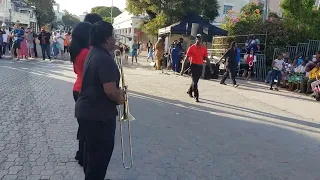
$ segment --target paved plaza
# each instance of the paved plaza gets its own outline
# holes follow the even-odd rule
[[[106,177],[112,180],[320,180],[320,130],[319,103],[309,97],[285,91],[270,91],[266,85],[255,82],[239,81],[240,85],[236,90],[231,85],[223,86],[217,81],[200,80],[200,103],[196,103],[185,93],[191,81],[188,77],[177,76],[172,74],[167,75],[136,65],[124,68],[130,95],[130,111],[136,119],[132,124],[134,167],[126,171],[122,166],[120,141],[117,135],[114,153]],[[74,117],[74,102],[72,94],[73,83],[75,78],[71,64],[66,61],[50,61],[34,60],[24,61],[0,60],[0,180],[20,180],[24,179],[37,180],[84,180],[83,171],[77,163],[74,158],[78,145],[76,139],[77,123]]]

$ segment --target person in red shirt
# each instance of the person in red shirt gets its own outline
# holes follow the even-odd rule
[[[256,60],[256,56],[254,55],[254,51],[255,50],[251,49],[249,54],[245,55],[244,58],[246,61],[245,72],[244,70],[243,77],[245,77],[247,75],[247,79],[248,81],[251,77],[252,72],[254,67],[254,63],[258,60]],[[248,75],[246,74],[248,73]]]
[[[199,102],[198,82],[202,74],[203,64],[204,60],[206,60],[206,62],[209,66],[211,72],[213,71],[208,58],[208,54],[207,49],[201,42],[201,34],[197,34],[196,37],[196,43],[190,46],[187,51],[185,61],[189,59],[190,65],[191,75],[192,79],[192,83],[189,88],[190,89],[186,92],[190,95],[189,96],[196,99],[196,102]],[[194,92],[194,97],[193,95]]]
[[[69,48],[71,59],[72,64],[73,62],[74,71],[77,76],[76,82],[74,83],[73,92],[73,96],[75,101],[77,101],[82,85],[82,75],[83,73],[85,60],[88,54],[89,50],[89,33],[90,29],[93,25],[87,22],[80,22],[74,29],[72,33],[72,40]],[[83,131],[81,127],[81,123],[79,119],[77,119],[79,125],[77,134],[77,138],[79,141],[79,148],[78,150],[75,158],[82,167],[83,164],[83,152],[84,142]]]

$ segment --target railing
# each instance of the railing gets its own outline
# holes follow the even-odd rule
[[[292,59],[294,59],[298,54],[298,56],[307,57],[312,60],[312,56],[316,54],[316,52],[320,50],[320,40],[309,40],[308,43],[299,43],[295,46],[286,46],[285,51],[279,48],[275,48],[274,51],[273,58],[274,60],[277,56],[277,54],[282,52],[285,53],[285,52],[289,53],[289,58]]]

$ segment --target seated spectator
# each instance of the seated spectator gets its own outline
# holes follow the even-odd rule
[[[297,92],[300,88],[300,83],[302,79],[305,75],[305,69],[306,61],[303,61],[300,65],[294,68],[293,72],[288,81],[289,83],[289,90],[292,91],[296,88],[295,87],[297,88]]]
[[[310,94],[312,93],[311,84],[312,83],[316,81],[316,76],[320,74],[320,62],[318,62],[314,68],[309,72],[309,77],[307,78],[302,79],[301,84],[300,82],[300,86],[301,90],[298,92],[303,93]]]
[[[287,63],[285,63],[285,68],[283,72],[282,73],[281,82],[282,80],[282,87],[285,88],[286,88],[286,83],[289,79],[291,75],[291,74],[293,71],[294,66],[295,66],[292,62],[291,60],[287,60]]]

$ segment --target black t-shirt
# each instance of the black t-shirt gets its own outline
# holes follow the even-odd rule
[[[106,95],[104,91],[103,84],[111,82],[116,82],[118,88],[119,86],[120,74],[117,66],[114,60],[111,56],[109,52],[101,47],[93,47],[90,51],[85,61],[83,77],[82,82],[81,92],[79,94],[79,98],[76,103],[75,112],[76,118],[80,118],[99,121],[105,121],[116,118],[117,114],[117,104],[113,101],[109,99]]]
[[[230,67],[236,67],[237,65],[236,56],[237,58],[237,50],[232,48],[231,48],[227,51],[226,55],[227,59],[227,65]]]

